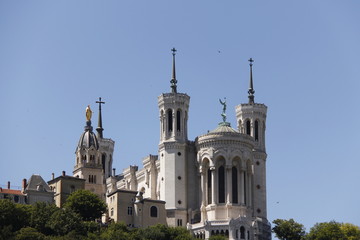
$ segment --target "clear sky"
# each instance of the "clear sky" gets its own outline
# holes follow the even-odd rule
[[[9,180],[14,188],[21,185],[21,180],[40,173],[47,182],[52,174],[60,175],[62,170],[71,175],[75,159],[76,145],[85,125],[85,108],[89,103],[94,111],[93,126],[97,125],[97,106],[95,102],[100,96],[106,103],[103,107],[104,136],[115,140],[114,165],[118,172],[132,164],[141,165],[142,158],[150,154],[157,154],[159,139],[159,116],[156,96],[170,91],[171,67],[171,47],[177,48],[177,68],[178,90],[191,96],[189,119],[189,136],[190,140],[215,128],[221,120],[221,106],[217,100],[226,96],[228,104],[228,119],[235,129],[235,105],[246,102],[249,76],[248,58],[254,58],[254,73],[255,101],[268,105],[267,130],[267,168],[268,220],[293,218],[306,226],[307,230],[317,222],[334,220],[360,225],[360,163],[359,159],[360,109],[360,59],[360,1],[309,0],[299,1],[278,0],[270,1],[215,0],[153,1],[114,1],[67,0],[61,1],[0,1],[0,127],[0,184],[4,187]]]

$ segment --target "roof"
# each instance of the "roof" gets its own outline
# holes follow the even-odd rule
[[[227,132],[234,133],[239,133],[239,132],[232,128],[231,129],[230,123],[224,122],[220,123],[219,123],[218,127],[210,132],[211,133],[223,133]]]
[[[91,125],[91,121],[87,121],[86,124],[87,124],[84,129],[84,131],[81,135],[78,144],[77,149],[80,149],[84,147],[87,149],[93,146],[97,149],[99,148],[99,145],[98,140],[95,133],[92,132],[93,127]]]
[[[29,180],[26,188],[25,191],[33,190],[34,191],[41,191],[50,192],[51,190],[47,183],[44,180],[40,175],[33,174],[30,178]]]
[[[78,181],[86,181],[85,179],[71,176],[65,175],[66,176],[60,175],[62,176],[59,176],[47,182],[49,184],[51,184],[61,179],[64,179]]]
[[[0,187],[0,193],[15,195],[25,195],[21,190],[5,189],[4,189]]]

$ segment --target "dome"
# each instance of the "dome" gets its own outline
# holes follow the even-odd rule
[[[231,123],[223,122],[219,124],[217,128],[211,131],[210,133],[240,133],[234,129],[230,126],[230,124]]]
[[[89,148],[94,145],[95,149],[98,149],[99,147],[98,141],[96,135],[92,131],[91,121],[87,121],[87,126],[85,126],[84,130],[85,130],[81,135],[78,144],[78,148],[83,148],[81,147]]]

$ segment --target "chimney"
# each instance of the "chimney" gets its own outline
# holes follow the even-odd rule
[[[22,182],[22,188],[25,189],[27,185],[27,180],[24,178]]]
[[[65,176],[65,173],[67,172],[63,171],[62,172],[62,176]]]
[[[52,173],[52,180],[54,180],[54,173]]]
[[[113,168],[113,176],[115,176],[115,174],[116,168]]]
[[[9,190],[10,188],[10,182],[9,180],[7,185],[9,186],[7,186]]]

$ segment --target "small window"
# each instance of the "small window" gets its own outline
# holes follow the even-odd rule
[[[182,226],[182,219],[177,219],[177,226]]]
[[[113,216],[114,214],[114,208],[111,208],[111,212],[110,215]]]
[[[247,120],[246,123],[246,133],[247,135],[251,135],[251,125],[250,120]]]
[[[18,203],[19,201],[19,196],[15,195],[14,198],[15,203]]]
[[[255,122],[255,141],[259,141],[259,125],[257,119]]]
[[[170,108],[167,112],[168,116],[168,131],[171,132],[173,131],[173,114],[171,109]]]
[[[177,127],[177,131],[180,131],[181,129],[181,113],[179,109],[177,112],[177,117],[176,115],[177,119],[177,123],[176,121]]]
[[[133,208],[132,207],[128,207],[128,215],[132,215],[133,213]]]
[[[153,217],[158,217],[158,211],[156,206],[152,206],[150,209],[150,216]]]

